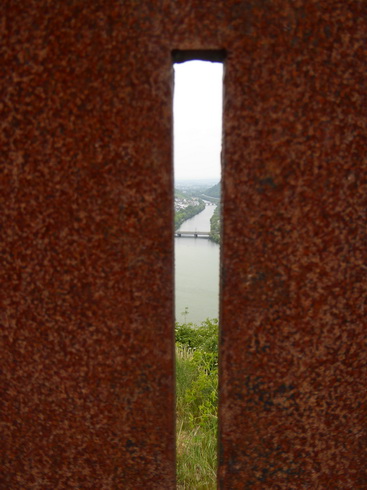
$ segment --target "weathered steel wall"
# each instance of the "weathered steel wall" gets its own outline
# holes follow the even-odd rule
[[[247,1],[82,1],[10,0],[1,3],[1,227],[1,308],[2,330],[1,488],[174,488],[174,456],[172,222],[172,90],[171,49],[226,49],[223,174],[224,236],[222,251],[220,459],[220,488],[352,488],[366,488],[366,267],[366,3],[362,1],[259,0]]]

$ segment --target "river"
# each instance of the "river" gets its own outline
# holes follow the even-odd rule
[[[175,237],[175,301],[176,321],[181,322],[185,321],[199,324],[207,318],[218,318],[219,288],[219,245],[205,238]],[[200,213],[182,224],[179,230],[184,231],[210,231],[210,219],[215,209],[214,205],[207,205],[205,209]],[[187,314],[184,313],[187,307]]]

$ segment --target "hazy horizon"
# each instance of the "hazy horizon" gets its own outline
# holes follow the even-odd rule
[[[222,109],[223,71],[223,64],[199,61],[196,60],[180,64],[174,64],[175,79],[174,94],[174,168],[175,182],[182,180],[220,180],[221,176]]]

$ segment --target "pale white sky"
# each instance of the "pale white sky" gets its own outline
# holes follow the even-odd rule
[[[223,79],[223,64],[199,61],[192,61],[180,64],[174,64],[175,77],[174,94],[174,170],[175,180],[184,179],[203,179],[216,178],[220,181],[220,159],[222,132],[222,101]]]

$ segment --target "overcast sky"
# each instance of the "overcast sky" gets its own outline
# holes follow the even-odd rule
[[[175,180],[184,179],[220,179],[220,160],[222,129],[222,100],[223,78],[223,63],[216,63],[197,61],[192,61],[174,65],[175,77],[174,104],[174,152]]]

